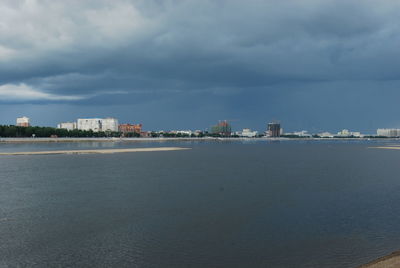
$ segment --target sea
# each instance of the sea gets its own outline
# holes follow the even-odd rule
[[[399,141],[352,141],[346,140],[272,141],[250,140],[112,142],[0,143],[0,152],[151,147],[186,147],[192,150],[173,151],[75,155],[30,155],[0,156],[0,267],[301,267],[355,267],[400,249],[400,150],[385,150],[370,147],[399,144]]]

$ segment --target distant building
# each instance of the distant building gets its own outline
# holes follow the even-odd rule
[[[400,129],[377,129],[377,136],[392,137],[400,137]]]
[[[184,136],[191,136],[193,132],[194,131],[188,130],[173,130],[169,132],[173,134],[178,134]]]
[[[87,131],[91,130],[95,132],[104,131],[118,132],[118,120],[114,118],[104,118],[106,119],[98,118],[88,118],[84,119],[78,119],[77,122],[77,129]]]
[[[142,124],[120,124],[118,128],[120,133],[121,131],[124,135],[128,133],[133,133],[140,134],[142,131]]]
[[[151,132],[149,131],[144,131],[140,132],[140,137],[151,137]]]
[[[119,128],[118,120],[115,118],[106,118],[101,120],[101,131],[105,131],[118,132]]]
[[[344,129],[337,133],[338,136],[347,137],[351,136],[351,134],[349,130],[345,129]]]
[[[281,133],[282,132],[280,123],[274,122],[270,123],[268,123],[267,130],[267,135],[270,137],[280,137]]]
[[[220,121],[218,124],[211,127],[211,133],[213,134],[217,134],[223,136],[230,136],[232,131],[231,126],[225,119],[224,121]]]
[[[307,132],[309,131],[303,130],[302,131],[294,132],[295,135],[297,135],[301,137],[311,137],[312,135]]]
[[[16,119],[16,125],[22,127],[29,127],[30,125],[30,119],[28,117],[22,116],[24,117],[20,117]]]
[[[84,119],[78,119],[77,122],[77,129],[85,131],[88,131],[93,130],[91,131],[97,132],[102,131],[102,119],[100,118],[88,118]]]
[[[306,131],[307,130],[303,130],[301,131],[297,131],[290,133],[284,133],[285,136],[291,136],[306,137],[311,137],[313,136]]]
[[[362,134],[359,132],[352,132],[346,129],[344,129],[339,132],[336,134],[340,137],[362,137]]]
[[[204,132],[201,130],[195,130],[193,134],[196,136],[200,136],[204,135]]]
[[[64,122],[66,123],[61,123],[57,125],[57,128],[62,129],[70,130],[74,130],[77,129],[77,123],[75,122]]]
[[[320,137],[325,138],[332,138],[335,136],[329,132],[323,132],[321,133],[316,134]]]
[[[252,131],[251,129],[245,128],[247,129],[244,129],[240,132],[237,133],[238,136],[252,138],[252,137],[256,137],[258,134],[258,132],[256,131]]]

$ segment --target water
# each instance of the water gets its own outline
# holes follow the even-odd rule
[[[400,192],[399,167],[400,151],[367,149],[381,142],[297,142],[175,142],[153,143],[68,143],[46,144],[0,144],[0,151],[26,151],[52,148],[56,150],[101,147],[176,146],[193,147],[186,151],[152,152],[98,155],[66,155],[0,156],[0,267],[354,267],[400,248]]]

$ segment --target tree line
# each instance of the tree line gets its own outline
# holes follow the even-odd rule
[[[54,136],[59,137],[120,137],[122,133],[118,132],[95,132],[91,130],[87,131],[75,129],[75,130],[60,129],[51,127],[41,127],[35,126],[23,127],[12,125],[0,125],[0,137],[50,137]]]

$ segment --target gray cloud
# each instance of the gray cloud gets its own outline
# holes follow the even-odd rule
[[[392,0],[372,1],[344,0],[264,1],[252,0],[244,2],[239,0],[215,1],[98,0],[78,1],[25,0],[21,1],[2,1],[0,11],[0,88],[0,103],[45,103],[59,102],[96,105],[105,104],[116,105],[154,103],[185,102],[194,107],[212,102],[213,98],[230,100],[222,106],[226,113],[248,93],[258,95],[263,99],[276,96],[275,91],[279,89],[284,99],[290,100],[295,92],[306,92],[304,88],[328,88],[332,85],[357,88],[357,92],[379,89],[379,81],[398,81],[400,67],[398,47],[400,42],[400,2]],[[21,85],[31,89],[29,94],[10,92]]]

